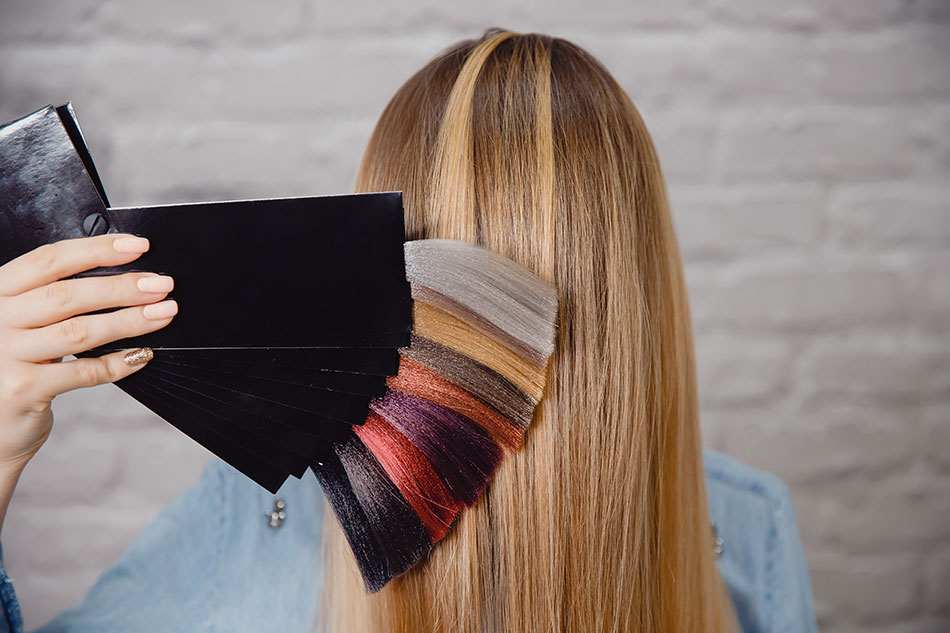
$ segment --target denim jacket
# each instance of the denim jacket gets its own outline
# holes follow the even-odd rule
[[[221,460],[212,457],[197,483],[177,497],[127,548],[119,559],[100,576],[81,602],[38,629],[35,633],[77,633],[218,631],[231,633],[308,631],[318,605],[323,581],[320,534],[325,499],[314,476],[288,479],[277,494],[284,502],[285,518],[272,528],[266,511],[274,507],[275,497]],[[787,489],[775,476],[752,468],[710,450],[703,452],[711,517],[721,542],[717,565],[732,598],[743,632],[817,632],[810,582]],[[0,633],[25,631],[12,580],[3,568],[0,548]]]

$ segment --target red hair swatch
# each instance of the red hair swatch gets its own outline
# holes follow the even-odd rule
[[[371,411],[363,425],[354,425],[353,429],[362,442],[373,454],[406,500],[419,516],[434,543],[443,538],[463,505],[450,491],[424,455],[401,433],[383,418]]]

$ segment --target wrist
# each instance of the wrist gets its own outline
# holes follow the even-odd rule
[[[29,461],[30,457],[18,457],[16,458],[0,458],[0,484],[11,480],[15,483]]]
[[[28,460],[23,461],[19,460],[0,460],[0,530],[1,532],[7,510],[20,476]]]

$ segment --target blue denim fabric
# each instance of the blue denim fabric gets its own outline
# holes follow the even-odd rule
[[[315,478],[308,473],[301,481],[290,477],[277,494],[286,502],[286,518],[279,528],[269,527],[265,511],[273,507],[274,497],[219,459],[213,457],[206,466],[199,481],[173,501],[127,548],[118,561],[104,572],[79,604],[61,613],[35,633],[75,633],[219,631],[234,633],[308,631],[323,586],[322,557],[319,544],[324,498]],[[743,632],[817,632],[810,584],[787,488],[774,476],[750,468],[715,452],[704,452],[711,514],[725,545],[717,563],[734,602]],[[23,633],[23,620],[12,583],[3,567],[0,547],[0,632]]]
[[[710,515],[723,542],[723,551],[716,563],[732,598],[743,633],[760,632],[818,632],[814,611],[811,586],[796,522],[787,487],[774,475],[747,466],[716,452],[705,450],[704,459]]]

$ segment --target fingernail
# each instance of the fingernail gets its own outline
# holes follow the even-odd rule
[[[145,238],[134,236],[130,237],[126,237],[118,238],[113,241],[113,246],[116,251],[127,253],[141,253],[147,251],[149,247],[149,240]]]
[[[155,320],[162,319],[175,315],[178,310],[178,306],[176,300],[167,300],[144,306],[143,313],[146,318]]]
[[[168,292],[173,289],[174,283],[172,276],[158,275],[139,278],[137,281],[137,285],[140,291],[158,293]]]
[[[145,363],[153,359],[154,356],[152,348],[148,347],[138,348],[130,351],[124,355],[123,360],[126,364],[132,366]]]

